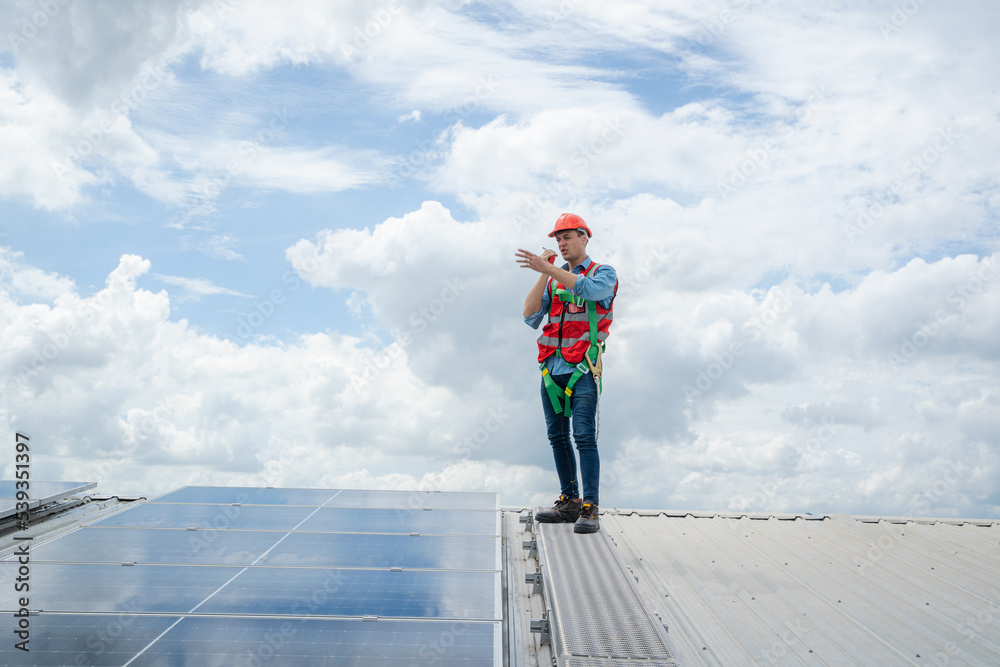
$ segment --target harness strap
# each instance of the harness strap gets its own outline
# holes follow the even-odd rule
[[[561,388],[552,378],[544,363],[540,364],[544,385],[550,401],[556,414],[563,414],[567,419],[572,417],[571,401],[575,385],[587,373],[593,372],[599,393],[602,393],[601,362],[601,355],[604,347],[600,344],[592,344],[584,358],[576,367],[565,388]],[[592,370],[596,368],[596,373]]]
[[[543,364],[540,365],[543,381],[545,387],[551,403],[556,414],[560,414],[563,409],[561,401],[563,390],[556,384],[548,370]]]
[[[553,291],[554,296],[558,298],[565,303],[571,303],[577,306],[581,306],[585,303],[583,299],[573,294],[571,291],[560,288],[555,288]]]
[[[571,291],[555,287],[555,281],[550,279],[549,284],[552,298],[558,297],[563,302],[585,307],[588,314],[590,346],[582,361],[576,367],[565,388],[560,388],[554,380],[543,362],[540,366],[545,388],[556,414],[562,414],[567,418],[572,418],[571,399],[575,385],[584,374],[593,373],[599,394],[602,390],[602,366],[601,357],[604,347],[603,341],[598,341],[598,316],[596,304],[576,296]],[[562,349],[557,346],[555,354],[562,358]],[[597,269],[596,263],[592,262],[590,269]],[[588,275],[588,271],[582,275]]]

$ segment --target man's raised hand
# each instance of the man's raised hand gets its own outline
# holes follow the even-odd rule
[[[544,249],[541,255],[537,255],[527,250],[519,249],[516,255],[518,264],[523,268],[529,268],[540,273],[544,272],[547,264],[550,264],[549,258],[555,256],[556,252],[550,249]]]

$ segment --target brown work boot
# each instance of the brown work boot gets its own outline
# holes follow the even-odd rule
[[[592,503],[583,503],[581,511],[574,527],[574,533],[592,533],[596,532],[600,529],[599,522],[599,510],[598,506]]]
[[[559,498],[551,509],[545,509],[536,511],[534,515],[535,519],[539,522],[546,523],[575,522],[580,515],[582,503],[582,499],[576,499],[574,500],[563,494]]]

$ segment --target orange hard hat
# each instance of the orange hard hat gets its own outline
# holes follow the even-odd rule
[[[588,237],[592,237],[592,232],[582,218],[576,214],[568,213],[564,213],[557,219],[553,231],[548,234],[549,237],[554,237],[557,232],[566,230],[579,229],[586,231]]]

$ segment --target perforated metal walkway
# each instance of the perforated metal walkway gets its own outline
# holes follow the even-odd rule
[[[569,667],[679,667],[680,663],[661,622],[648,608],[637,588],[634,579],[603,530],[593,534],[574,534],[572,524],[535,524],[538,552],[553,652],[559,665]]]

